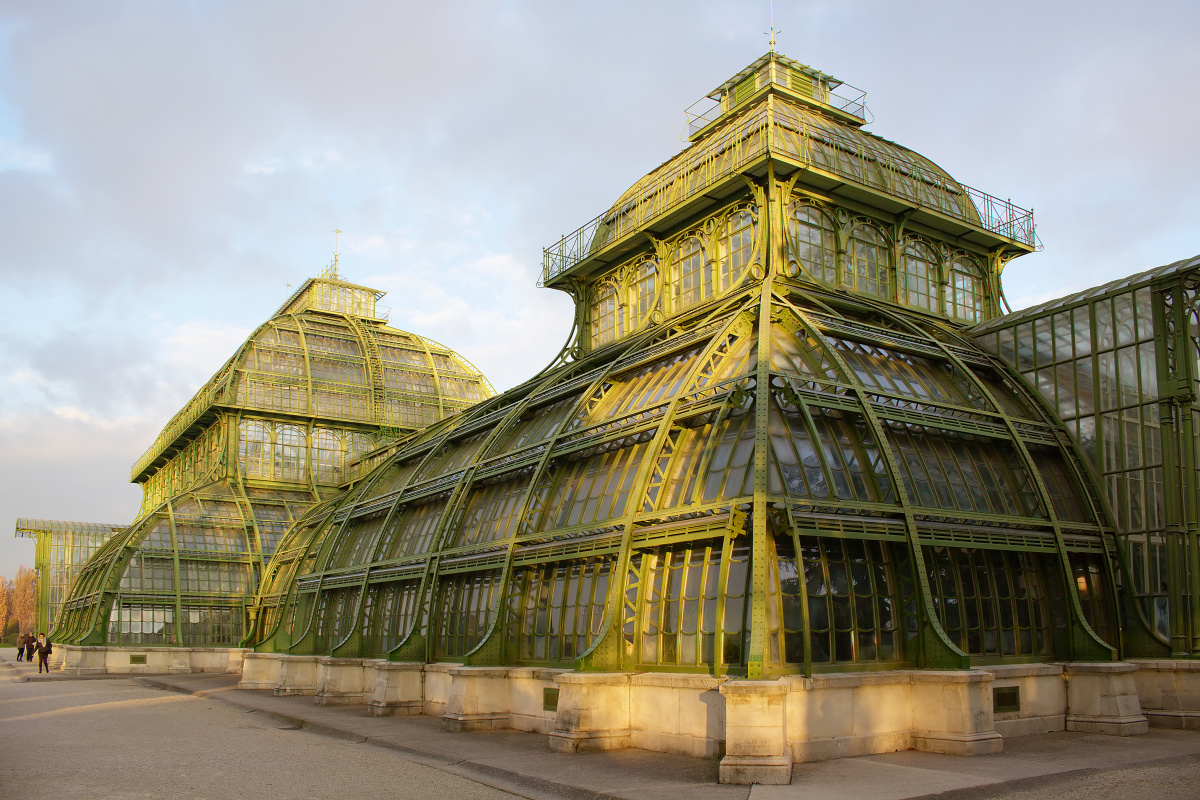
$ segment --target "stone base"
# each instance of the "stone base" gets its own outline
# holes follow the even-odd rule
[[[317,693],[314,701],[316,705],[327,706],[362,705],[364,702],[364,696],[363,692],[337,694],[339,693]]]
[[[420,715],[423,710],[423,700],[389,702],[372,700],[367,705],[367,715],[375,717]]]
[[[657,752],[680,754],[700,758],[719,759],[725,755],[725,744],[724,740],[673,733],[656,732],[635,729],[631,731],[631,747]]]
[[[813,762],[901,751],[913,748],[911,731],[894,731],[878,733],[853,735],[790,742],[794,762]]]
[[[973,756],[1000,753],[1003,749],[1003,737],[995,731],[966,734],[957,734],[945,732],[921,732],[913,734],[913,746],[920,751],[961,756]]]
[[[585,752],[598,752],[628,748],[632,746],[631,731],[627,730],[575,731],[568,732],[555,730],[549,734],[549,750],[566,753]]]
[[[1146,709],[1144,713],[1151,727],[1185,730],[1200,730],[1200,712],[1188,711],[1176,711],[1153,709]]]
[[[442,718],[442,729],[452,732],[464,732],[502,730],[509,727],[509,714],[444,714]]]
[[[245,653],[240,665],[241,679],[236,687],[241,690],[272,690],[277,685],[279,676],[282,657],[279,653]]]
[[[1146,717],[1141,715],[1117,717],[1083,716],[1068,715],[1066,719],[1066,730],[1076,732],[1123,736],[1148,734],[1150,725]]]
[[[1149,733],[1149,722],[1142,713],[1135,678],[1139,668],[1135,664],[1120,662],[1104,663],[1074,663],[1066,665],[1067,687],[1067,708],[1066,727],[1068,731],[1114,735],[1137,735]]]
[[[786,785],[791,783],[792,762],[790,755],[779,756],[725,756],[720,763],[719,772],[719,783],[726,784],[746,785],[753,784],[776,785]]]
[[[1052,732],[1060,732],[1066,730],[1066,717],[1063,713],[1045,716],[1008,719],[995,719],[995,730],[1002,736],[1008,738]]]

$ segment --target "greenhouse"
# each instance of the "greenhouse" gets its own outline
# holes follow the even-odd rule
[[[321,278],[307,280],[170,421],[131,469],[131,479],[143,487],[143,504],[135,522],[104,541],[78,575],[65,602],[51,638],[63,644],[237,647],[246,635],[250,607],[263,570],[287,527],[315,504],[336,495],[348,465],[370,448],[451,416],[494,393],[490,385],[466,360],[435,342],[388,327],[375,313],[380,292],[341,280],[334,263]]]
[[[153,449],[134,470],[135,480],[162,482],[125,539],[113,538],[75,584],[64,629],[77,644],[165,641],[235,644],[194,624],[190,595],[179,589],[171,628],[157,619],[146,580],[185,581],[179,531],[227,513],[248,537],[272,519],[270,541],[209,561],[246,565],[228,607],[240,614],[246,587],[257,587],[239,655],[240,687],[366,706],[369,714],[437,714],[449,730],[522,729],[546,734],[553,750],[640,748],[722,758],[722,782],[787,783],[793,762],[909,749],[966,755],[999,751],[1004,737],[1059,730],[1136,735],[1154,724],[1200,725],[1200,673],[1179,660],[1199,653],[1196,524],[1197,259],[1008,316],[1000,279],[1007,262],[1039,249],[1031,212],[958,182],[928,159],[870,132],[863,92],[772,51],[718,87],[689,113],[690,145],[627,190],[611,208],[545,250],[540,285],[570,294],[576,307],[573,329],[553,365],[503,394],[458,395],[412,435],[377,439],[350,425],[335,456],[307,458],[308,493],[279,474],[305,457],[258,455],[281,434],[250,427],[240,406],[218,415],[240,444],[195,445],[209,428],[176,421],[163,434],[180,456]],[[319,390],[255,390],[223,372],[202,393],[312,404]],[[227,453],[238,469],[221,483],[190,481],[207,452]],[[399,425],[386,397],[376,390],[377,425]]]
[[[101,545],[114,535],[121,532],[125,526],[112,524],[20,518],[16,520],[16,537],[36,540],[34,567],[38,574],[35,627],[37,631],[52,631],[74,577]]]
[[[389,450],[387,459],[339,498],[293,527],[275,553],[262,586],[254,643],[259,650],[486,664],[564,664],[596,669],[668,669],[751,676],[907,665],[956,667],[1011,658],[1113,658],[1119,639],[1106,546],[1113,534],[1070,438],[1016,372],[982,350],[962,327],[999,315],[998,277],[1006,260],[1034,249],[1028,213],[1006,204],[999,221],[976,214],[968,190],[917,154],[861,131],[861,117],[828,104],[834,80],[773,55],[715,92],[722,114],[695,133],[693,145],[637,184],[593,225],[547,252],[543,284],[571,293],[578,303],[577,331],[559,366]]]

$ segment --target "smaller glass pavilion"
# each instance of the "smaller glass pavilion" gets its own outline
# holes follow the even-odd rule
[[[246,634],[249,606],[263,570],[287,528],[313,506],[336,494],[349,466],[370,448],[456,414],[494,393],[489,383],[470,363],[440,344],[393,328],[375,314],[380,292],[342,280],[333,265],[321,278],[307,280],[168,423],[131,470],[131,480],[144,486],[142,508],[133,524],[107,539],[75,579],[53,632],[54,640],[67,644],[237,646]]]

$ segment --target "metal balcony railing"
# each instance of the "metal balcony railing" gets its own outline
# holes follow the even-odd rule
[[[768,119],[765,105],[686,151],[679,160],[627,199],[621,207],[603,213],[544,250],[540,285],[544,285],[574,266],[731,174],[768,150],[859,185],[900,197],[911,203],[1031,247],[1036,245],[1033,212],[952,180],[911,157],[901,156],[901,149],[857,131],[852,134],[828,126],[816,127],[780,109]]]
[[[167,425],[160,433],[153,443],[135,462],[131,469],[131,480],[135,480],[162,452],[167,446],[173,442],[215,402],[220,387],[211,383],[201,389],[188,403]]]

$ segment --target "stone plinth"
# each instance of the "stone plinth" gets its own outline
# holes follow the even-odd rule
[[[727,679],[701,675],[662,673],[640,673],[632,676],[629,693],[631,744],[636,748],[708,758],[718,758],[724,755],[725,701],[718,689]]]
[[[455,666],[448,671],[451,679],[446,709],[442,716],[442,727],[446,730],[456,732],[503,729],[508,727],[510,702],[509,669],[502,667],[473,667]]]
[[[273,689],[274,694],[278,696],[312,696],[316,694],[318,687],[318,656],[300,655],[281,655],[280,660],[279,672],[277,682]]]
[[[994,677],[991,673],[980,670],[929,671],[912,671],[913,747],[922,751],[967,756],[997,753],[1003,749],[1003,737],[995,730],[992,706],[991,687]]]
[[[389,662],[382,660],[375,663],[375,682],[367,706],[368,716],[397,716],[418,715],[422,713],[424,700],[424,664],[420,662]]]
[[[101,675],[106,673],[106,648],[96,647],[65,645],[53,645],[56,652],[62,651],[63,655],[62,672],[67,675],[76,676]]]
[[[279,681],[280,668],[283,656],[279,654],[247,652],[242,658],[241,677],[237,688],[247,690],[273,690]]]
[[[994,723],[996,731],[1006,738],[1010,737],[1062,731],[1066,730],[1066,686],[1063,676],[1064,670],[1061,664],[1030,663],[981,667],[995,676],[991,691],[1015,686],[1019,694],[1019,710],[994,713]]]
[[[631,676],[624,673],[566,673],[556,676],[555,681],[559,689],[558,705],[553,728],[549,737],[550,749],[561,752],[578,752],[599,751],[625,748],[631,746],[630,715],[630,690]]]
[[[356,705],[365,703],[366,694],[364,660],[360,658],[341,658],[324,656],[317,659],[318,674],[315,703],[319,705]]]
[[[431,663],[424,666],[424,700],[422,708],[422,713],[429,716],[441,716],[446,711],[449,700],[451,681],[450,670],[458,665],[448,663]]]
[[[533,668],[508,668],[509,692],[510,703],[508,726],[513,729],[544,734],[549,734],[554,727],[557,707],[546,708],[546,689],[553,690],[558,689],[554,678],[568,671],[563,669]]]
[[[857,756],[908,749],[912,744],[911,680],[909,672],[857,673],[830,673],[809,677],[791,676],[783,680],[789,685],[786,714],[787,732],[794,761],[805,762]]]
[[[1130,662],[1139,667],[1134,677],[1142,712],[1147,718],[1151,726],[1183,729],[1200,730],[1200,661],[1162,659],[1158,660],[1135,660]]]
[[[243,670],[243,658],[253,651],[248,648],[231,648],[228,652],[228,660],[225,670],[226,674],[242,674]]]
[[[792,749],[787,740],[786,708],[790,686],[788,681],[754,681],[732,680],[722,684],[718,690],[725,698],[726,740],[725,747],[726,753],[720,764],[719,779],[722,784],[760,784],[783,785],[791,782]]]
[[[1067,684],[1067,730],[1114,735],[1135,735],[1148,733],[1150,723],[1142,713],[1134,675],[1138,670],[1137,665],[1125,662],[1079,663],[1066,664],[1065,669]]]

